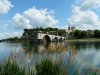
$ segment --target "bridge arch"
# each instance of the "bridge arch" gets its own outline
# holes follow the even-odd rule
[[[63,41],[65,37],[61,36],[53,35],[41,33],[38,33],[38,36],[33,38],[37,39],[36,38],[38,39],[34,41],[40,40],[37,42],[58,42],[62,39]],[[61,38],[61,39],[60,40],[60,38]]]
[[[63,41],[63,40],[62,36],[60,39],[59,37],[59,41]]]
[[[43,42],[51,42],[51,38],[47,35],[44,35],[43,38]]]
[[[59,39],[56,37],[54,37],[53,41],[56,42],[58,42]]]

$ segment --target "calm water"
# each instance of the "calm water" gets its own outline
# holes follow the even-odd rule
[[[88,68],[99,69],[100,67],[100,42],[70,42],[64,41],[66,42],[55,43],[41,44],[33,43],[35,44],[21,43],[0,43],[0,63],[2,64],[5,60],[10,59],[14,59],[17,63],[26,67],[29,66],[34,66],[34,65],[37,61],[38,63],[47,58],[51,59],[53,61],[51,62],[56,62],[61,64],[64,67],[62,68],[66,68],[67,65],[70,61],[71,65],[70,66],[71,70],[73,70],[78,68],[82,69],[84,68]],[[16,57],[16,61],[15,59]],[[74,69],[73,68],[74,65]]]

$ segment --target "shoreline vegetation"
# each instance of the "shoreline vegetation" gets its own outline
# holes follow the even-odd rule
[[[40,62],[42,63],[37,63],[36,62],[35,67],[30,68],[30,66],[28,70],[26,70],[23,66],[19,66],[17,63],[8,61],[8,62],[3,63],[5,64],[0,65],[0,75],[64,75],[64,73],[59,64],[55,63],[52,63],[51,60],[47,59],[44,60]]]
[[[77,41],[100,41],[100,30],[77,30],[77,29],[73,31],[71,31],[63,29],[53,28],[50,27],[46,28],[40,28],[26,29],[22,30],[24,31],[22,35],[20,36],[22,37],[16,37],[18,36],[14,37],[0,40],[0,42],[6,41],[9,42],[21,42],[25,41],[23,42],[28,41],[33,42],[31,41],[36,40],[36,34],[39,33],[44,33],[48,34],[61,36],[66,37],[66,40],[71,41],[69,40],[74,41],[72,40]]]
[[[7,62],[1,65],[0,66],[0,75],[69,75],[70,73],[69,67],[71,66],[67,67],[65,68],[67,69],[63,69],[59,63],[54,63],[50,60],[48,59],[44,59],[46,60],[41,61],[41,63],[37,63],[36,62],[35,67],[31,68],[30,67],[27,71],[24,67],[18,65],[17,63],[13,62]],[[73,75],[97,75],[97,71],[93,69],[83,69],[83,70],[87,71],[82,74],[78,71],[79,67],[76,71],[74,71]],[[72,63],[68,64],[71,65],[71,64]],[[35,70],[33,69],[35,68]]]

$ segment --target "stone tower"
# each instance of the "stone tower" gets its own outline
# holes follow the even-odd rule
[[[72,29],[71,28],[69,24],[68,30]]]

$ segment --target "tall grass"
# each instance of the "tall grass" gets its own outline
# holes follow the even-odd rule
[[[36,65],[37,75],[64,75],[61,73],[63,73],[61,69],[59,64],[54,64],[51,62],[52,61],[47,59],[43,61],[39,64],[37,63]]]
[[[25,69],[20,68],[16,63],[14,63],[6,62],[5,64],[1,65],[0,66],[0,75],[25,75]]]
[[[51,60],[47,59],[45,60],[44,60],[40,63],[36,63],[35,67],[36,69],[36,74],[34,74],[35,72],[35,71],[29,68],[27,72],[25,69],[26,68],[19,67],[16,63],[12,62],[14,63],[8,62],[4,63],[6,64],[0,65],[0,75],[68,75],[70,74],[66,73],[65,73],[64,69],[62,69],[60,64],[52,63]],[[86,69],[84,70],[83,68],[82,72],[75,71],[73,75],[97,75],[97,71],[90,69],[92,70],[88,69]],[[66,71],[68,72],[70,70]]]
[[[26,69],[24,68],[19,67],[16,63],[12,62],[14,63],[8,62],[4,63],[6,64],[0,65],[0,75],[62,75],[62,71],[61,70],[60,65],[56,64],[54,64],[51,62],[52,61],[47,59],[43,61],[39,64],[38,62],[35,66],[36,68],[36,74],[34,74],[34,70],[29,69],[28,71],[24,70]]]

